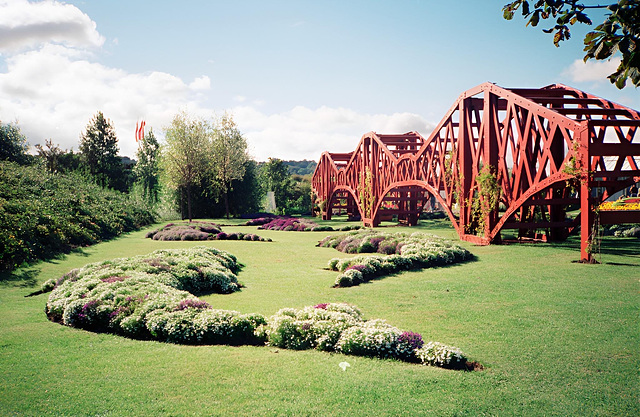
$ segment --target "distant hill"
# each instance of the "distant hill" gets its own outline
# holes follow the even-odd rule
[[[308,160],[304,160],[300,161],[283,161],[285,165],[287,165],[290,173],[293,175],[295,174],[303,176],[305,175],[309,175],[313,174],[317,164],[317,162]]]

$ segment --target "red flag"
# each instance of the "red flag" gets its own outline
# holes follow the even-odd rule
[[[137,143],[139,139],[139,131],[138,122],[136,122],[136,126],[135,137]]]
[[[140,140],[143,140],[144,138],[144,128],[146,124],[147,123],[143,120],[140,125]]]

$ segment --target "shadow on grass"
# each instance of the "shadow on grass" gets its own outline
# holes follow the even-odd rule
[[[39,268],[28,267],[24,267],[14,271],[6,271],[0,272],[0,286],[13,286],[25,288],[31,288],[37,285],[37,281],[36,277],[40,272]]]
[[[631,266],[636,266],[640,265],[640,239],[631,237],[626,237],[604,236],[601,241],[599,250],[594,255],[597,261],[608,265]],[[572,235],[562,242],[529,242],[507,243],[510,245],[539,246],[540,245],[567,251],[575,252],[576,256],[576,262],[578,262],[580,257],[580,235]],[[627,257],[636,262],[610,262],[599,259],[602,255]]]
[[[78,248],[74,248],[65,253],[58,253],[47,257],[43,259],[38,259],[28,263],[23,264],[21,267],[10,271],[0,271],[0,286],[15,286],[27,288],[30,287],[34,287],[37,283],[36,277],[40,272],[40,268],[36,266],[38,263],[43,262],[57,264],[66,259],[69,254],[73,254],[85,257],[90,255],[80,247]]]

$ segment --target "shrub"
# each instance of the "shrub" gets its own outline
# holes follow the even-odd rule
[[[102,188],[78,174],[51,174],[41,165],[22,166],[6,161],[0,161],[0,246],[0,270],[11,270],[27,263],[52,257],[77,247],[90,245],[142,227],[154,222],[154,212],[143,202],[120,192]]]
[[[328,236],[319,242],[317,246],[326,247],[332,247],[342,252],[353,253],[356,248],[359,253],[372,253],[376,247],[378,252],[387,253],[387,256],[381,255],[359,256],[343,259],[334,258],[329,263],[329,269],[344,272],[336,278],[335,287],[357,286],[360,282],[366,282],[377,277],[405,270],[432,267],[466,261],[472,258],[471,253],[459,246],[438,237],[422,233],[386,233],[373,230],[363,230],[340,235]],[[360,274],[350,272],[347,276],[346,272],[356,269]]]
[[[196,221],[194,222],[174,223],[170,223],[159,229],[147,233],[146,237],[155,240],[171,241],[176,240],[190,241],[205,240],[235,240],[258,241],[272,241],[253,234],[246,235],[240,232],[232,233],[228,233],[222,232],[221,227],[215,223]]]
[[[425,365],[439,366],[454,369],[464,369],[467,359],[462,351],[455,347],[448,346],[438,342],[429,342],[420,348],[415,350],[415,356]]]
[[[175,343],[200,344],[260,344],[265,342],[256,335],[256,329],[266,324],[264,317],[257,314],[244,315],[234,311],[215,310],[207,303],[193,296],[190,292],[231,292],[239,289],[234,272],[240,268],[234,255],[212,248],[197,247],[183,250],[159,250],[148,255],[89,264],[68,274],[56,282],[47,302],[46,313],[50,319],[71,326],[95,331],[116,333],[129,337],[144,339],[149,338]]]

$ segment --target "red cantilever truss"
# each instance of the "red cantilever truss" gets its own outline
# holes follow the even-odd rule
[[[386,216],[398,215],[399,220],[414,226],[425,205],[436,200],[449,216],[461,239],[483,244],[499,241],[502,229],[519,229],[519,236],[537,236],[536,232],[542,230],[546,239],[561,240],[574,226],[581,225],[581,258],[591,260],[589,247],[595,207],[607,197],[640,179],[640,112],[558,83],[539,89],[505,89],[491,83],[485,83],[462,93],[427,139],[415,132],[395,135],[368,133],[362,137],[355,151],[343,154],[324,152],[313,175],[312,186],[319,199],[323,217],[329,219],[334,209],[344,209],[351,215],[360,215],[366,226],[377,226]],[[580,215],[574,220],[566,219],[567,208],[580,208]]]

